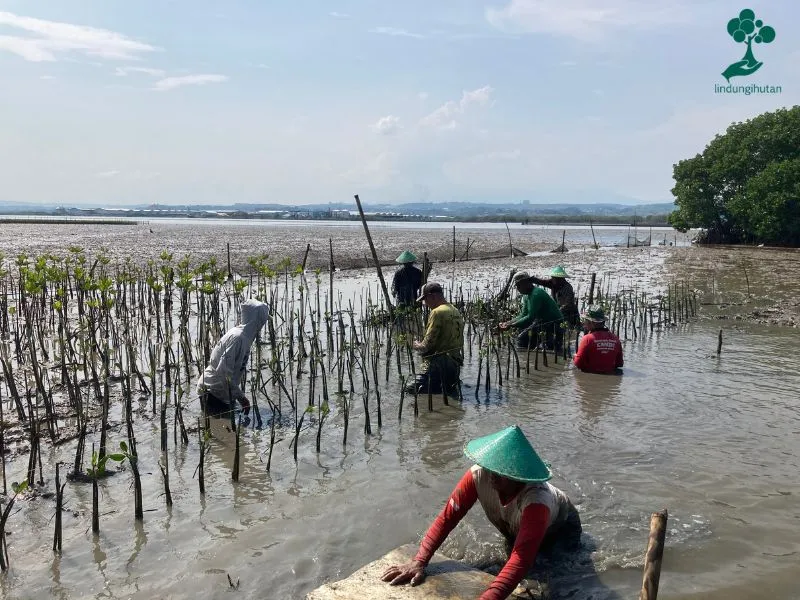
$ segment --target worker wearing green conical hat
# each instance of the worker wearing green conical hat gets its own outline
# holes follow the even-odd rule
[[[500,600],[508,597],[534,564],[539,550],[563,541],[571,550],[579,546],[582,529],[579,514],[565,492],[546,482],[553,477],[549,466],[543,462],[518,426],[512,426],[495,433],[473,440],[466,445],[464,451],[467,457],[475,463],[464,475],[442,510],[428,530],[414,559],[409,564],[392,566],[382,574],[382,580],[397,585],[408,583],[416,586],[424,580],[426,567],[436,551],[476,501],[480,503],[488,519],[506,538],[509,555],[508,561],[487,590],[480,596],[480,600]]]
[[[563,266],[555,266],[550,272],[550,277],[546,279],[532,276],[531,281],[536,284],[551,290],[551,295],[558,305],[567,324],[571,327],[577,327],[580,321],[579,316],[579,312],[572,285],[567,280],[568,276]]]
[[[402,265],[394,274],[392,282],[392,293],[396,300],[398,306],[410,306],[414,304],[421,288],[423,283],[423,275],[421,270],[413,264],[417,261],[417,257],[411,252],[406,250],[397,257],[396,262]]]

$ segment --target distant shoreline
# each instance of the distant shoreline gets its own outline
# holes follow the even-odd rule
[[[0,215],[0,224],[84,224],[107,225],[143,225],[163,219],[198,219],[271,221],[280,222],[293,220],[316,221],[359,221],[358,217],[344,218],[340,215],[330,217],[293,215],[284,217],[266,216],[250,213],[233,213],[235,214],[178,212],[155,215],[144,211],[131,211],[124,216],[89,213],[66,215],[40,214],[27,214],[17,213]],[[395,216],[368,214],[365,219],[370,222],[447,223],[508,223],[534,226],[538,225],[577,226],[595,225],[600,226],[670,227],[666,215],[652,215],[634,219],[625,215],[538,215],[530,216],[501,214],[480,216],[428,217],[404,216]]]

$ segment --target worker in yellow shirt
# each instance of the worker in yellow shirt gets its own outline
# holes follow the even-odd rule
[[[424,338],[413,342],[413,348],[423,356],[422,369],[413,383],[406,390],[423,394],[431,393],[435,394],[453,392],[457,391],[460,380],[460,371],[464,358],[463,348],[464,320],[460,312],[445,299],[441,285],[431,281],[423,286],[417,301],[422,302],[431,310],[429,316]]]

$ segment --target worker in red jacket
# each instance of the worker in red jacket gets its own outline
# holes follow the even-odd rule
[[[606,318],[604,312],[601,307],[593,305],[588,307],[582,318],[583,325],[586,332],[581,339],[576,353],[573,359],[575,366],[584,372],[606,374],[615,373],[617,369],[621,369],[624,365],[622,344],[615,334],[608,330],[605,324]]]
[[[480,600],[503,600],[509,596],[534,564],[540,548],[551,548],[558,543],[570,550],[579,547],[582,528],[578,512],[565,493],[547,482],[553,474],[532,447],[518,426],[512,426],[498,432],[473,440],[466,445],[464,452],[475,464],[466,472],[426,534],[414,559],[406,565],[393,565],[382,574],[381,579],[394,585],[410,583],[413,587],[423,582],[427,565],[437,550],[460,521],[476,503],[480,503],[488,519],[504,536],[509,557],[504,567],[480,597]]]

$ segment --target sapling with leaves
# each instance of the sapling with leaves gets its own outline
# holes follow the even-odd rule
[[[9,566],[9,562],[5,528],[12,509],[18,496],[23,493],[28,489],[28,483],[24,481],[20,483],[12,482],[12,488],[13,494],[9,499],[4,509],[0,515],[0,571],[4,572],[8,570]]]

